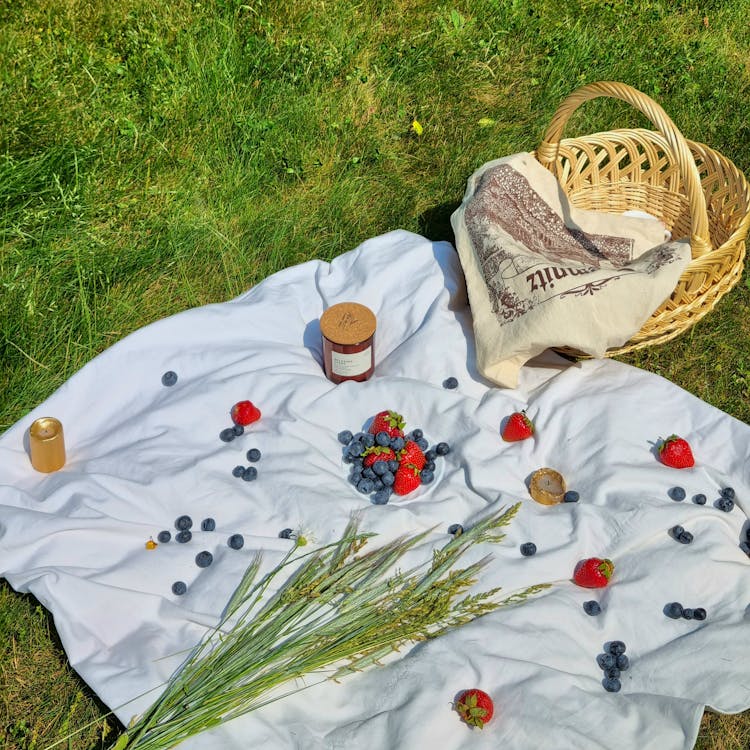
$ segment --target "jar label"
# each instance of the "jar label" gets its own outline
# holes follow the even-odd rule
[[[332,351],[332,373],[338,376],[348,377],[349,376],[357,376],[367,371],[371,367],[372,361],[372,347],[368,347],[360,352],[352,354],[346,354]]]

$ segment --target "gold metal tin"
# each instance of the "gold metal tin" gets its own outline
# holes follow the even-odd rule
[[[566,491],[566,485],[563,476],[558,472],[549,468],[540,468],[531,475],[529,490],[530,494],[533,499],[541,504],[548,505],[553,505],[562,502]]]
[[[66,459],[63,429],[61,422],[54,417],[43,417],[34,421],[29,430],[30,455],[32,465],[37,471],[48,473],[56,471],[64,466]]]

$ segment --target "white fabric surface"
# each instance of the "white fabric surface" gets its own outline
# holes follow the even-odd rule
[[[314,261],[279,272],[232,302],[190,310],[139,330],[94,359],[35,410],[0,437],[0,571],[18,591],[32,591],[50,611],[72,665],[124,722],[146,707],[155,694],[121,705],[167,678],[183,656],[164,657],[192,646],[215,621],[255,549],[263,549],[270,567],[289,546],[277,533],[286,526],[304,529],[319,544],[338,538],[352,511],[363,510],[363,527],[386,537],[436,526],[432,544],[444,544],[448,528],[520,499],[521,509],[481,583],[511,591],[535,582],[556,584],[528,604],[492,614],[442,638],[410,649],[382,668],[309,688],[182,745],[202,750],[257,747],[313,750],[454,748],[667,749],[693,747],[704,704],[729,713],[749,708],[750,561],[738,546],[750,510],[749,427],[657,376],[607,360],[570,365],[553,355],[524,368],[517,390],[494,389],[475,372],[472,329],[458,257],[452,247],[400,231],[377,237],[328,264]],[[336,435],[342,428],[356,430],[380,409],[395,408],[434,443],[446,439],[454,449],[439,465],[435,483],[385,506],[372,505],[348,484]],[[378,315],[375,374],[367,383],[334,385],[323,376],[317,319],[327,306],[348,299],[366,304]],[[46,476],[33,471],[24,448],[25,433],[35,417],[59,417],[65,428],[68,462],[61,471]],[[538,506],[527,494],[524,479],[541,465],[557,468],[581,496],[579,504]],[[497,716],[481,733],[462,724],[450,706],[457,692],[479,686],[495,699]],[[144,550],[144,542],[183,514],[217,519],[216,532],[196,532],[191,543]],[[619,694],[605,693],[595,655],[613,638],[626,641],[631,662]],[[607,590],[578,589],[570,580],[576,561],[594,555],[613,558],[616,574]],[[690,439],[697,459],[694,469],[678,471],[659,464],[652,446],[673,432]],[[218,439],[232,404],[249,397],[264,414],[242,437],[227,445]],[[498,437],[502,418],[524,406],[536,423],[536,437],[508,445]],[[247,484],[230,474],[251,446],[262,450],[258,480]],[[708,610],[705,622],[669,620],[661,608],[671,600]],[[729,484],[737,490],[737,506],[729,515],[712,507],[720,487]],[[677,522],[695,535],[692,545],[680,545],[666,533]],[[202,548],[215,553],[213,566],[200,571],[192,560]],[[580,605],[591,598],[601,601],[603,614],[590,618]],[[242,551],[228,550],[225,539],[236,531],[246,536]],[[685,487],[689,499],[678,504],[666,496],[673,485]],[[170,586],[178,578],[190,584],[185,597],[172,596]],[[171,368],[180,378],[173,388],[161,386],[161,374]],[[539,552],[529,559],[518,553],[522,542],[535,541]],[[452,374],[461,383],[455,392],[440,386]],[[704,508],[690,502],[697,491],[709,496]]]

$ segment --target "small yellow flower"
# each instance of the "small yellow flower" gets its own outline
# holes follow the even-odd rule
[[[153,550],[157,548],[158,544],[151,538],[145,543],[145,548],[148,550]]]
[[[491,118],[484,117],[480,119],[479,118],[478,123],[479,127],[483,128],[488,127],[495,124],[495,120]]]
[[[411,125],[411,129],[414,131],[417,136],[421,136],[423,132],[423,128],[421,124],[420,124],[418,120],[414,119]]]

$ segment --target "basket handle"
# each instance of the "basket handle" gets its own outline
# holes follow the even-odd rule
[[[694,259],[702,256],[712,250],[705,198],[695,162],[684,137],[662,107],[645,94],[624,83],[612,81],[604,81],[587,84],[572,92],[559,106],[553,117],[537,150],[536,155],[539,162],[553,173],[563,130],[572,113],[584,102],[603,96],[619,99],[639,110],[653,123],[668,142],[684,183],[691,216],[691,252]]]

